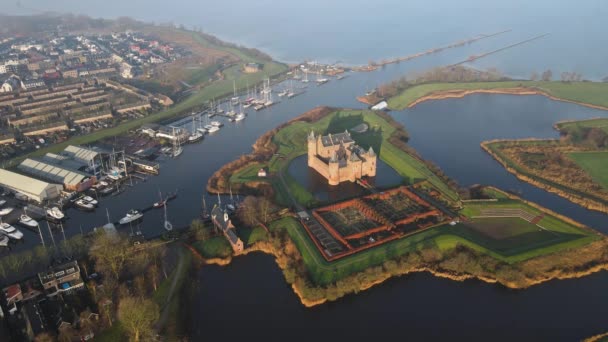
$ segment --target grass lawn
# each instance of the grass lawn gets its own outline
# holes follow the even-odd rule
[[[117,320],[111,327],[96,334],[94,338],[94,342],[108,342],[123,341],[127,340],[127,333],[122,326]]]
[[[439,83],[424,84],[411,87],[407,89],[398,95],[388,100],[389,107],[396,110],[401,110],[406,108],[413,102],[422,97],[438,91],[451,90],[495,89],[521,87],[531,87],[540,89],[553,96],[567,100],[581,102],[599,106],[608,107],[608,83],[592,82],[573,82],[567,83],[559,81],[492,81],[490,82]]]
[[[608,190],[608,151],[604,151],[600,152],[582,152],[570,153],[569,156],[592,177],[594,181],[603,186],[603,188]]]
[[[577,121],[563,122],[557,124],[558,129],[561,130],[568,129],[576,126],[584,128],[600,128],[608,134],[608,119],[604,118],[597,119],[581,120]]]
[[[245,246],[249,246],[255,243],[255,242],[267,240],[268,235],[265,229],[261,227],[254,227],[253,229],[249,228],[239,228],[238,233],[239,237],[241,238],[245,245]]]
[[[202,255],[207,258],[217,258],[215,257],[224,258],[229,256],[233,253],[230,245],[224,236],[216,236],[204,241],[199,241],[193,244],[193,246]]]

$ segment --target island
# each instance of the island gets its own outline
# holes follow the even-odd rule
[[[608,239],[603,235],[575,221],[496,188],[480,186],[461,190],[433,164],[423,160],[407,143],[409,138],[405,129],[384,112],[318,107],[264,134],[253,144],[253,152],[225,165],[208,180],[207,189],[213,193],[235,192],[248,196],[242,204],[255,209],[240,209],[238,224],[245,243],[244,252],[232,255],[226,242],[224,248],[210,247],[218,244],[218,238],[196,242],[192,248],[212,263],[228,264],[233,256],[259,251],[274,255],[285,276],[304,305],[313,306],[367,289],[392,277],[422,271],[459,281],[474,278],[516,289],[524,288],[553,279],[579,277],[608,268],[608,259],[602,251],[608,246]],[[309,166],[311,156],[327,163],[352,167],[377,159],[377,173],[358,173],[359,177],[353,183],[347,177],[330,185],[330,177]],[[382,178],[391,178],[391,171],[399,176],[395,182],[383,182]],[[318,153],[319,143],[326,151]],[[312,185],[305,177],[317,180]],[[301,170],[309,176],[297,175]]]

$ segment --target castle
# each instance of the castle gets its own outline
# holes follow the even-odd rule
[[[376,168],[377,156],[371,146],[366,152],[361,146],[356,145],[349,132],[345,131],[344,133],[332,134],[325,136],[315,136],[314,132],[310,133],[307,140],[308,146],[308,166],[314,169],[328,180],[329,185],[337,185],[342,182],[348,181],[353,182],[365,176],[374,177],[376,174]]]

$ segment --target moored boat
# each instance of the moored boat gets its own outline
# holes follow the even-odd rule
[[[13,239],[19,240],[23,237],[23,233],[11,225],[7,223],[0,223],[0,233],[1,233]]]
[[[48,218],[55,220],[61,220],[65,218],[65,214],[57,207],[52,207],[54,208],[47,209],[46,212]]]
[[[22,214],[19,219],[19,223],[24,226],[32,228],[34,228],[38,226],[38,223],[33,219],[27,215],[26,214]]]
[[[133,209],[131,209],[124,217],[119,220],[119,224],[123,225],[126,224],[136,221],[142,218],[143,214],[137,210]]]
[[[5,216],[11,213],[11,212],[15,209],[11,207],[7,207],[7,208],[0,209],[0,216]]]
[[[82,199],[79,199],[74,202],[74,203],[76,207],[82,210],[88,210],[86,211],[93,210],[94,210],[95,206],[93,204],[89,203]]]

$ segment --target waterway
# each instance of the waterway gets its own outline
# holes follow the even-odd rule
[[[190,309],[196,318],[192,331],[193,340],[214,337],[231,340],[243,335],[256,339],[271,337],[321,338],[361,340],[369,336],[385,337],[402,336],[433,339],[466,338],[503,340],[522,339],[572,340],[606,331],[608,273],[603,272],[582,279],[550,282],[525,291],[513,291],[475,281],[459,283],[433,277],[425,274],[395,279],[357,295],[309,310],[304,308],[284,281],[280,271],[269,256],[253,255],[237,259],[228,268],[206,267],[199,271],[199,289]],[[608,216],[587,210],[554,195],[519,181],[483,152],[478,145],[483,140],[497,138],[558,137],[552,126],[558,120],[608,116],[608,112],[550,100],[540,96],[473,95],[465,98],[426,102],[405,111],[390,113],[396,120],[404,124],[411,137],[410,143],[423,157],[431,160],[462,185],[482,183],[520,192],[522,196],[608,234]],[[203,142],[187,146],[180,158],[163,161],[161,173],[115,197],[103,199],[94,214],[69,209],[65,235],[75,235],[106,222],[106,207],[113,222],[131,208],[144,208],[156,201],[158,188],[165,192],[179,189],[179,196],[168,205],[169,219],[177,226],[187,225],[199,212],[206,182],[213,172],[226,163],[251,150],[251,145],[264,132],[318,105],[363,108],[353,98],[365,92],[367,84],[389,80],[400,74],[441,63],[439,55],[388,67],[376,72],[353,74],[342,80],[333,80],[323,86],[309,85],[305,93],[259,112],[250,111],[247,119],[239,123],[228,123],[216,134],[206,137]],[[147,212],[140,228],[147,237],[162,233],[162,210]],[[26,231],[25,243],[15,246],[16,250],[29,248],[39,243],[38,236]]]

